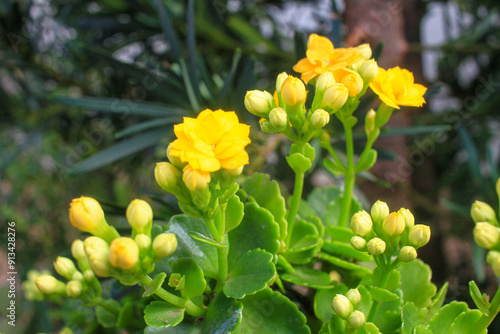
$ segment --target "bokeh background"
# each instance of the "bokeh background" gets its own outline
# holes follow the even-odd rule
[[[110,332],[97,326],[90,311],[73,303],[24,301],[21,283],[29,269],[50,269],[57,255],[69,255],[69,243],[79,235],[69,222],[67,212],[70,199],[83,195],[100,199],[112,224],[125,228],[124,209],[132,198],[147,199],[154,207],[156,216],[166,219],[180,210],[153,181],[154,164],[165,159],[165,149],[172,134],[173,124],[206,108],[235,110],[242,120],[252,125],[251,163],[244,173],[264,170],[283,183],[285,191],[292,188],[292,174],[282,159],[288,145],[282,137],[261,134],[255,117],[247,113],[242,102],[247,89],[272,89],[276,75],[284,70],[292,74],[292,66],[305,55],[306,41],[310,32],[328,36],[336,46],[354,46],[367,41],[377,55],[380,66],[387,68],[398,65],[412,70],[417,81],[429,87],[424,108],[404,108],[395,114],[382,138],[376,144],[380,159],[371,171],[358,179],[356,193],[367,207],[377,199],[385,200],[393,210],[405,206],[413,211],[418,222],[432,226],[431,243],[419,255],[433,268],[433,280],[438,286],[450,282],[449,297],[472,303],[468,294],[468,281],[474,278],[482,290],[495,293],[497,281],[484,261],[485,253],[472,244],[472,223],[469,213],[473,200],[483,200],[498,209],[494,185],[499,175],[500,141],[500,2],[493,0],[434,1],[400,0],[320,0],[312,1],[170,0],[92,1],[70,0],[1,0],[0,5],[0,207],[1,235],[6,235],[6,221],[16,221],[16,262],[18,273],[16,333],[58,332],[65,323],[81,324],[82,332]],[[0,240],[0,332],[11,333],[3,315],[6,308],[6,236]],[[341,185],[343,181],[330,176],[319,163],[308,177],[310,186]],[[361,109],[368,110],[371,100],[367,99]],[[76,306],[78,312],[64,312]],[[338,144],[343,146],[339,131]]]

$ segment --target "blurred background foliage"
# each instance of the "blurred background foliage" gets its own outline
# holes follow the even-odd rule
[[[303,1],[171,0],[147,0],[90,2],[77,0],[5,0],[0,3],[0,212],[2,220],[15,221],[17,230],[17,262],[21,278],[25,279],[27,270],[49,268],[57,255],[68,254],[68,244],[79,234],[68,224],[67,207],[72,198],[85,195],[101,199],[113,225],[124,227],[126,221],[118,217],[132,198],[150,198],[157,203],[154,214],[165,219],[179,210],[153,182],[152,172],[155,162],[165,160],[165,150],[175,123],[206,108],[235,110],[243,121],[253,125],[253,143],[248,149],[253,158],[247,172],[263,169],[290,185],[290,175],[281,154],[287,148],[279,136],[266,137],[258,129],[257,120],[245,111],[243,104],[245,91],[252,89],[272,89],[278,72],[287,71],[305,54],[305,40],[311,32],[329,36],[337,46],[345,39],[344,2],[332,0]],[[486,272],[481,252],[470,252],[472,223],[468,212],[474,199],[481,199],[498,208],[493,185],[499,174],[500,138],[499,107],[500,101],[500,22],[498,1],[413,1],[415,23],[403,26],[409,41],[409,56],[423,60],[421,64],[410,63],[409,68],[433,90],[426,108],[410,114],[411,123],[423,130],[396,129],[392,134],[407,135],[408,160],[412,169],[405,188],[419,219],[433,226],[435,248],[429,258],[439,255],[440,260],[432,260],[436,283],[454,279],[456,298],[465,299],[467,280],[478,278],[486,289],[494,280]],[[53,321],[47,321],[47,310],[38,303],[25,303],[27,332],[56,330],[69,317],[63,312],[49,315]],[[424,41],[431,20],[442,27],[431,26],[431,34],[442,33],[440,41]],[[107,331],[88,321],[88,332]],[[314,182],[323,183],[322,168],[319,164]],[[398,156],[380,148],[381,156],[396,160]],[[455,242],[454,236],[462,236],[466,241]],[[453,263],[454,255],[466,253]],[[474,258],[474,270],[467,265]],[[410,38],[414,35],[423,37],[415,41]]]

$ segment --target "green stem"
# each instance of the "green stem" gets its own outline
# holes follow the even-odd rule
[[[297,215],[303,190],[304,182],[304,173],[300,174],[295,174],[295,181],[294,190],[290,207],[287,217],[288,227],[287,231],[286,244],[289,245],[290,239],[292,234],[296,216]]]
[[[177,306],[181,308],[185,308],[187,313],[193,316],[198,317],[204,315],[206,311],[204,308],[198,306],[189,300],[179,297],[171,293],[160,287],[155,293],[157,296],[171,304]],[[152,280],[149,276],[145,275],[140,278],[140,282],[147,287],[151,284]]]
[[[489,316],[486,316],[483,314],[474,327],[476,329],[476,333],[481,334],[487,329],[490,324],[495,318],[496,317],[500,310],[500,287],[499,287],[491,303]]]
[[[352,194],[354,188],[355,180],[354,157],[353,139],[352,132],[352,128],[344,122],[343,123],[345,132],[346,148],[347,160],[347,164],[345,176],[345,185],[344,194],[341,207],[341,211],[338,226],[347,226],[351,208],[351,204]]]
[[[226,247],[218,248],[217,247],[218,259],[218,276],[217,283],[214,290],[217,292],[221,291],[227,278],[228,274],[228,256],[229,246],[227,236],[225,236],[225,240],[223,239],[225,241]]]
[[[367,322],[373,322],[381,302],[374,301],[371,306],[367,319]],[[385,288],[391,269],[389,268],[382,268],[381,266],[382,271],[379,286],[381,288]]]
[[[290,273],[294,271],[295,270],[291,264],[285,259],[283,255],[280,254],[278,257],[278,265],[280,265],[285,271]]]
[[[338,168],[345,173],[346,171],[345,167],[340,159],[339,159],[332,146],[330,143],[325,143],[321,145],[321,146],[327,150],[327,151],[334,160],[336,164],[337,168]]]

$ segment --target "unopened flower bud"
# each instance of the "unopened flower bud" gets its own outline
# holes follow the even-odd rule
[[[139,256],[139,249],[137,245],[132,238],[125,237],[121,237],[116,239],[111,243],[109,256],[110,262],[112,266],[126,270],[131,268],[138,262]]]
[[[375,122],[376,112],[372,109],[370,109],[367,113],[365,117],[365,130],[367,134],[370,134],[375,128]]]
[[[329,123],[330,119],[330,114],[326,111],[322,109],[317,109],[312,113],[311,118],[311,123],[316,129],[320,129],[322,128]]]
[[[349,93],[349,97],[353,97],[359,94],[363,88],[364,84],[362,79],[358,72],[345,68],[339,68],[332,72],[337,83],[341,83],[348,89]]]
[[[411,246],[405,246],[401,248],[398,258],[402,261],[405,262],[410,262],[416,259],[417,257],[417,252],[415,248]]]
[[[354,214],[351,220],[351,228],[355,234],[361,236],[365,236],[369,234],[372,230],[373,226],[373,222],[371,217],[370,216],[367,212],[363,210],[358,212]]]
[[[69,217],[73,226],[81,230],[103,238],[107,240],[111,240],[118,237],[118,233],[108,225],[105,219],[103,211],[99,203],[95,199],[88,197],[82,197],[74,199],[70,202]]]
[[[374,203],[371,209],[371,215],[374,221],[377,222],[382,222],[389,214],[389,208],[387,204],[385,202],[378,200],[378,201]]]
[[[332,73],[330,71],[326,71],[319,76],[316,83],[316,92],[322,92],[326,91],[326,89],[336,83]]]
[[[126,216],[129,223],[132,228],[138,233],[142,233],[149,234],[151,228],[153,217],[153,212],[151,207],[145,200],[136,199],[131,201],[127,208],[126,212]]]
[[[241,166],[235,169],[224,169],[224,172],[228,174],[228,175],[232,177],[236,177],[240,175],[242,175],[241,174],[243,170],[243,166]]]
[[[340,283],[342,281],[342,277],[341,276],[338,272],[333,270],[334,271],[329,272],[330,281]]]
[[[78,239],[74,240],[72,244],[71,249],[72,256],[76,259],[80,261],[82,258],[86,259],[87,257],[86,253],[85,252],[84,245],[83,241],[82,241]]]
[[[270,124],[274,127],[276,131],[283,131],[287,126],[289,121],[288,120],[288,116],[286,112],[283,108],[278,107],[273,109],[269,112],[269,120]]]
[[[182,162],[178,156],[175,156],[170,153],[172,146],[172,141],[168,146],[166,151],[166,155],[170,163],[175,166],[181,169],[188,163],[186,162]]]
[[[173,254],[177,248],[178,243],[175,234],[167,233],[162,233],[155,238],[153,242],[153,249],[157,257],[161,258],[169,256]]]
[[[180,173],[178,169],[172,164],[167,162],[161,162],[157,163],[154,171],[154,175],[157,183],[159,184],[161,188],[169,192],[170,192],[176,188],[177,184],[180,179]]]
[[[269,120],[262,119],[259,121],[259,125],[261,129],[264,133],[274,133],[275,131],[275,129],[271,124]]]
[[[358,289],[356,288],[352,289],[350,289],[346,294],[346,296],[353,305],[355,307],[357,307],[361,301],[362,297]]]
[[[88,238],[84,240],[85,251],[88,257],[89,262],[91,267],[98,276],[105,277],[109,276],[110,267],[109,258],[109,246],[106,241],[98,237],[93,236]]]
[[[358,310],[353,312],[352,312],[348,319],[348,322],[351,327],[355,329],[359,329],[360,328],[365,324],[366,320],[365,314]]]
[[[386,244],[382,239],[378,238],[374,238],[369,241],[368,240],[367,246],[368,252],[372,255],[377,256],[375,255],[380,255],[384,253],[386,249]]]
[[[382,224],[382,227],[385,233],[389,236],[397,236],[401,234],[404,230],[406,226],[405,217],[404,219],[403,215],[397,212],[394,212],[387,215]]]
[[[83,281],[84,279],[84,277],[82,273],[78,271],[74,271],[76,272],[72,275],[71,280],[79,281]]]
[[[349,91],[346,86],[340,83],[335,83],[326,89],[321,103],[322,108],[325,108],[329,110],[333,110],[332,114],[337,111],[344,106],[349,96]]]
[[[352,247],[357,250],[360,251],[366,251],[367,247],[367,241],[363,238],[359,236],[353,236],[350,241]]]
[[[366,60],[361,66],[359,70],[359,73],[365,82],[369,82],[375,78],[377,76],[379,68],[376,61],[373,59],[369,59],[371,60]]]
[[[40,291],[45,294],[60,294],[65,293],[66,289],[66,285],[62,282],[58,280],[54,277],[50,275],[46,274],[44,274],[35,279],[35,283],[39,291]]]
[[[334,298],[332,302],[332,307],[336,314],[342,319],[347,319],[354,309],[352,304],[346,296],[339,294],[337,294]]]
[[[149,249],[151,246],[151,238],[147,235],[143,234],[139,234],[135,236],[134,240],[138,247],[140,251],[144,251]]]
[[[245,96],[244,102],[245,106],[249,112],[256,116],[261,117],[267,118],[269,112],[273,106],[274,102],[273,96],[269,92],[265,91],[253,90],[247,92]]]
[[[365,43],[355,47],[356,51],[362,55],[365,60],[367,60],[371,58],[372,56],[372,51],[370,45],[367,43]]]
[[[484,222],[480,222],[475,225],[473,232],[475,242],[480,246],[487,249],[490,249],[496,246],[500,241],[500,232],[498,228],[494,226],[489,223]]]
[[[210,173],[193,169],[189,164],[183,170],[183,174],[182,178],[187,188],[192,191],[205,189],[210,181],[211,180]]]
[[[415,224],[415,219],[413,215],[409,210],[405,208],[401,208],[398,212],[404,217],[406,228],[411,229]]]
[[[299,79],[292,76],[288,76],[284,82],[281,88],[281,96],[284,103],[289,106],[294,106],[304,104],[306,97],[306,91],[304,83]]]
[[[282,72],[277,76],[276,85],[276,90],[277,92],[281,92],[281,89],[284,82],[288,77],[288,74],[284,72]]]
[[[430,239],[431,233],[430,226],[418,224],[416,225],[410,229],[408,237],[408,242],[416,248],[420,248],[428,243]]]
[[[497,277],[500,277],[500,257],[498,256],[492,260],[491,265],[494,272]]]
[[[71,279],[73,275],[77,270],[73,262],[73,261],[68,258],[62,257],[57,257],[56,261],[53,263],[54,267],[58,274],[64,277],[69,280]]]
[[[86,270],[83,275],[84,276],[84,280],[87,282],[91,282],[94,278],[95,276],[93,271],[89,269],[90,270]]]
[[[80,296],[82,292],[83,288],[83,287],[80,281],[72,280],[68,282],[66,286],[66,293],[69,297],[74,298],[76,298]]]
[[[487,222],[496,225],[498,225],[495,211],[493,209],[491,206],[483,202],[479,201],[475,201],[472,206],[471,209],[471,216],[475,223],[482,222]]]

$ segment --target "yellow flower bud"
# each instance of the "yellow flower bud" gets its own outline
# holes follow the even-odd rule
[[[499,229],[489,223],[480,222],[475,225],[473,232],[475,242],[480,246],[487,249],[490,249],[496,246],[500,241],[500,233]]]
[[[329,123],[330,119],[330,114],[326,111],[323,109],[317,109],[312,113],[311,118],[311,123],[316,129],[320,129],[322,128]]]
[[[355,308],[361,301],[362,297],[358,289],[356,288],[352,289],[350,289],[346,294],[346,296],[353,305]]]
[[[198,190],[202,190],[206,188],[211,179],[209,172],[206,172],[195,170],[188,164],[183,170],[183,174],[182,178],[187,188],[192,191]]]
[[[163,189],[170,192],[176,189],[177,184],[180,179],[180,172],[173,164],[165,162],[157,163],[154,172],[155,177],[156,181],[160,186]]]
[[[372,218],[370,216],[367,212],[363,210],[358,212],[354,214],[351,220],[351,228],[355,234],[361,236],[365,236],[369,234],[372,230],[373,226]]]
[[[389,208],[387,204],[385,202],[378,200],[378,201],[374,203],[371,209],[371,215],[374,221],[377,222],[382,222],[389,214]]]
[[[247,110],[252,114],[257,116],[266,118],[270,111],[273,106],[274,102],[273,96],[269,92],[265,91],[253,90],[247,92],[245,96],[244,103]]]
[[[167,233],[162,233],[155,238],[153,242],[153,249],[158,258],[161,258],[169,256],[173,254],[177,248],[177,239],[175,234]]]
[[[367,245],[367,241],[363,238],[359,236],[353,236],[350,241],[353,248],[359,251],[366,251]]]
[[[415,248],[411,246],[405,246],[401,248],[398,258],[402,261],[405,262],[410,262],[416,259],[417,257],[417,252]]]
[[[74,298],[78,297],[81,295],[83,288],[83,287],[80,281],[72,280],[68,282],[66,286],[66,293],[69,297]]]
[[[378,238],[373,238],[368,242],[367,247],[369,253],[374,256],[383,254],[385,252],[386,248],[386,244],[382,239]]]
[[[329,274],[330,280],[331,282],[335,282],[340,283],[342,280],[342,278],[340,274],[336,271],[331,271]]]
[[[126,212],[126,216],[128,221],[130,225],[136,232],[149,234],[151,228],[153,217],[153,212],[151,207],[146,201],[138,199],[134,199],[128,206]]]
[[[66,287],[66,285],[62,282],[58,280],[54,277],[50,275],[46,274],[44,274],[35,279],[35,283],[39,291],[40,291],[45,294],[60,294],[65,293]]]
[[[182,162],[178,156],[175,156],[170,153],[172,146],[172,141],[168,146],[166,152],[167,157],[170,163],[175,166],[181,169],[185,167],[187,163],[186,162]]]
[[[369,82],[375,78],[377,76],[379,67],[378,68],[377,62],[373,59],[369,59],[371,60],[366,60],[361,66],[359,69],[359,73],[365,82]]]
[[[356,51],[362,55],[365,60],[367,60],[371,58],[372,56],[372,51],[370,46],[367,42],[356,47],[355,48]]]
[[[95,276],[93,271],[89,269],[90,270],[86,270],[83,275],[84,276],[84,280],[87,282],[91,282],[94,278]]]
[[[83,231],[91,233],[97,229],[98,229],[101,224],[106,224],[103,211],[99,203],[95,199],[88,197],[83,197],[72,200],[69,211],[69,217],[71,222],[73,226]]]
[[[241,174],[243,170],[243,166],[241,166],[235,169],[224,169],[224,172],[230,176],[232,177],[236,177],[240,175],[242,175]]]
[[[322,100],[321,105],[323,108],[332,109],[334,113],[339,110],[346,102],[349,95],[349,91],[346,86],[340,83],[336,83],[326,89]]]
[[[285,104],[289,106],[294,106],[304,104],[306,97],[306,91],[304,83],[299,79],[292,76],[288,76],[284,82],[281,88],[281,93],[282,99]]]
[[[277,92],[281,92],[281,89],[284,82],[288,77],[288,74],[286,72],[282,72],[277,76],[276,85],[276,90]]]
[[[109,246],[106,241],[98,237],[93,236],[88,238],[84,240],[85,251],[88,257],[89,262],[91,267],[98,276],[105,277],[109,276],[110,269],[109,256]]]
[[[365,130],[367,134],[370,134],[375,128],[375,122],[376,112],[372,109],[370,109],[367,113],[365,117]]]
[[[334,298],[332,302],[332,307],[335,312],[339,317],[343,319],[347,319],[354,309],[352,304],[346,296],[339,294],[337,294]]]
[[[419,248],[425,245],[429,242],[431,234],[430,226],[418,224],[416,225],[410,229],[408,237],[408,242],[416,248]]]
[[[326,71],[318,77],[316,84],[316,92],[323,92],[334,84],[336,83],[332,73],[330,71]]]
[[[78,260],[85,259],[87,258],[87,255],[86,255],[83,241],[77,239],[73,241],[71,248],[71,252],[73,257]]]
[[[112,266],[126,270],[131,268],[138,262],[139,256],[139,249],[137,245],[132,238],[125,237],[121,237],[114,240],[113,241],[110,246],[109,259]]]
[[[472,206],[471,209],[471,216],[475,223],[482,222],[486,222],[491,223],[495,225],[497,225],[497,221],[496,214],[492,207],[489,205],[483,202],[479,201],[475,201]]]
[[[399,213],[403,216],[406,224],[406,228],[411,229],[415,224],[415,219],[413,215],[409,210],[405,208],[401,208],[398,212]]]
[[[285,110],[279,107],[272,109],[269,113],[269,121],[272,126],[279,132],[284,130],[287,126],[289,121],[288,116]]]
[[[70,281],[73,275],[77,270],[73,262],[73,261],[68,258],[62,257],[57,257],[56,261],[53,263],[54,267],[58,274],[64,277]]]
[[[143,234],[139,234],[135,236],[134,240],[138,247],[140,251],[144,251],[149,249],[151,246],[151,238],[147,235]]]
[[[389,236],[397,236],[401,234],[404,230],[406,226],[405,218],[401,214],[397,212],[394,212],[390,214],[383,220],[382,227],[385,233]]]
[[[82,281],[84,280],[84,277],[82,273],[78,271],[77,271],[72,275],[71,280]]]
[[[273,133],[275,132],[275,128],[271,125],[270,121],[263,119],[262,118],[259,122],[259,125],[261,129],[264,133]]]
[[[365,314],[358,310],[353,312],[352,312],[348,319],[348,322],[351,327],[355,329],[359,329],[360,328],[365,324],[366,320]]]
[[[335,79],[337,83],[341,83],[348,89],[349,93],[349,97],[353,97],[359,94],[363,88],[364,84],[363,80],[358,72],[345,68],[339,68],[332,72]]]

